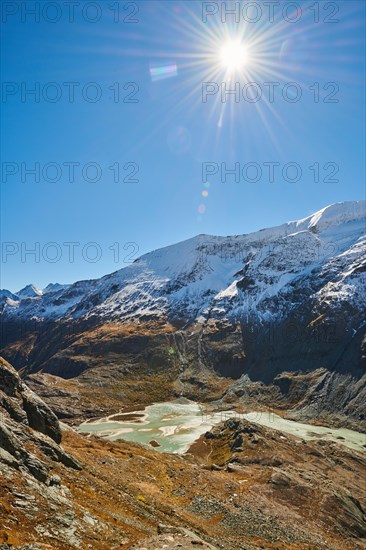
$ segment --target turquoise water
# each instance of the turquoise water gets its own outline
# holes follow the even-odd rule
[[[111,440],[122,439],[148,445],[153,440],[159,444],[156,451],[182,454],[188,449],[190,445],[204,433],[220,422],[231,417],[240,418],[309,440],[314,439],[324,439],[340,443],[352,449],[365,451],[366,441],[366,435],[347,429],[335,429],[319,426],[315,426],[289,420],[269,412],[253,412],[239,415],[233,411],[218,412],[206,415],[199,404],[188,400],[179,400],[175,401],[159,403],[148,406],[143,410],[132,414],[140,415],[138,420],[125,422],[113,420],[114,415],[100,419],[95,422],[85,422],[78,427],[80,432],[93,433]]]
[[[246,419],[252,422],[287,433],[294,435],[306,440],[323,439],[343,444],[349,448],[359,450],[365,451],[366,441],[366,434],[343,428],[330,428],[322,426],[315,426],[286,419],[274,414],[270,412],[254,412],[243,415]]]
[[[137,422],[129,422],[113,421],[113,416],[94,423],[84,423],[79,426],[79,431],[93,433],[106,437],[110,440],[122,439],[149,445],[150,440],[155,440],[160,446],[155,449],[162,452],[182,453],[202,434],[211,429],[214,424],[210,421],[210,417],[202,416],[202,409],[197,403],[191,402],[184,403],[176,402],[167,402],[147,406],[143,412],[142,418]]]

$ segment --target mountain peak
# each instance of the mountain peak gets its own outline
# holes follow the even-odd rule
[[[359,201],[348,201],[340,202],[329,205],[308,217],[298,221],[297,225],[307,225],[307,229],[312,231],[321,232],[332,228],[342,224],[363,219],[366,217],[366,201],[363,200]]]
[[[43,294],[49,292],[55,292],[66,288],[70,285],[65,284],[55,283],[49,283],[42,291]]]
[[[18,301],[18,297],[7,289],[0,289],[0,299],[6,299],[8,298],[14,301]]]
[[[42,295],[42,290],[38,289],[35,285],[31,284],[29,284],[19,291],[15,293],[20,299],[37,297]]]

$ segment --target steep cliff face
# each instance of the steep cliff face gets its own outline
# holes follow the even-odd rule
[[[86,521],[76,516],[83,510],[70,499],[70,495],[63,483],[63,475],[70,470],[79,472],[82,468],[80,462],[64,450],[60,443],[62,436],[60,424],[56,416],[42,400],[21,381],[18,374],[10,364],[0,358],[0,475],[1,479],[0,494],[0,543],[7,543],[16,546],[18,542],[41,542],[46,535],[49,541],[57,540],[57,547],[77,547],[79,540],[75,533],[76,529],[89,529]]]
[[[21,292],[16,296],[2,293],[2,354],[19,368],[25,367],[27,373],[42,371],[66,378],[81,376],[86,370],[110,366],[109,385],[117,368],[121,384],[166,373],[167,394],[182,393],[190,397],[235,399],[235,395],[265,394],[268,388],[270,397],[314,415],[320,410],[344,413],[360,421],[366,416],[364,395],[366,379],[365,339],[366,267],[365,201],[334,204],[307,218],[243,236],[221,237],[203,235],[144,255],[128,267],[97,280],[81,281],[69,286],[48,286],[46,291]],[[223,376],[234,383],[231,390],[219,383]],[[320,393],[318,379],[323,381]],[[348,388],[341,395],[340,388]]]
[[[3,464],[11,466],[21,471],[28,472],[36,479],[48,485],[53,484],[49,466],[41,459],[47,457],[71,467],[80,469],[78,462],[65,452],[60,445],[62,436],[59,422],[57,417],[49,407],[20,379],[18,374],[10,364],[0,358],[0,409],[1,413],[0,424],[0,459]]]

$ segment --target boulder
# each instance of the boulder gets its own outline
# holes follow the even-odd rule
[[[4,449],[0,447],[0,462],[1,462],[9,466],[13,467],[17,469],[19,468],[19,462],[14,456]]]
[[[280,470],[279,470],[272,472],[271,478],[269,482],[279,488],[285,488],[289,486],[291,482],[291,479],[287,474]]]
[[[21,442],[18,439],[12,432],[7,425],[5,418],[2,422],[0,419],[0,448],[4,449],[8,453],[9,453],[13,456],[21,456],[23,450]]]
[[[182,529],[174,526],[161,523],[159,523],[157,529],[158,534],[182,534]]]
[[[232,463],[228,463],[226,466],[226,471],[233,473],[237,472],[241,472],[243,471],[241,467]]]
[[[32,475],[39,481],[46,483],[49,479],[49,467],[42,461],[33,455],[28,453],[24,460],[24,464]]]

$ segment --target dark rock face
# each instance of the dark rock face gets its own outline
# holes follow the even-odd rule
[[[45,403],[33,392],[27,388],[23,390],[23,406],[28,418],[29,426],[34,429],[49,436],[57,443],[61,443],[61,429],[57,417]]]
[[[0,385],[1,391],[10,397],[18,397],[20,391],[21,383],[20,379],[15,370],[5,361],[1,359],[0,380]]]
[[[340,491],[326,497],[323,504],[325,509],[337,509],[339,512],[339,523],[343,528],[351,533],[355,537],[366,538],[366,514],[358,499],[349,494],[345,491],[340,490]]]
[[[24,469],[38,481],[47,485],[50,485],[50,466],[39,455],[50,458],[67,466],[77,469],[81,468],[79,462],[64,451],[60,444],[62,435],[60,425],[56,416],[47,405],[24,384],[15,369],[0,357],[0,462],[17,469]]]
[[[3,422],[0,425],[0,447],[10,454],[17,458],[21,453],[21,446],[17,440],[17,439],[12,433],[8,426]]]
[[[32,428],[47,435],[59,444],[61,441],[61,429],[57,417],[45,403],[22,382],[14,368],[8,363],[0,358],[0,403],[8,412],[15,421],[21,421],[25,422]]]

